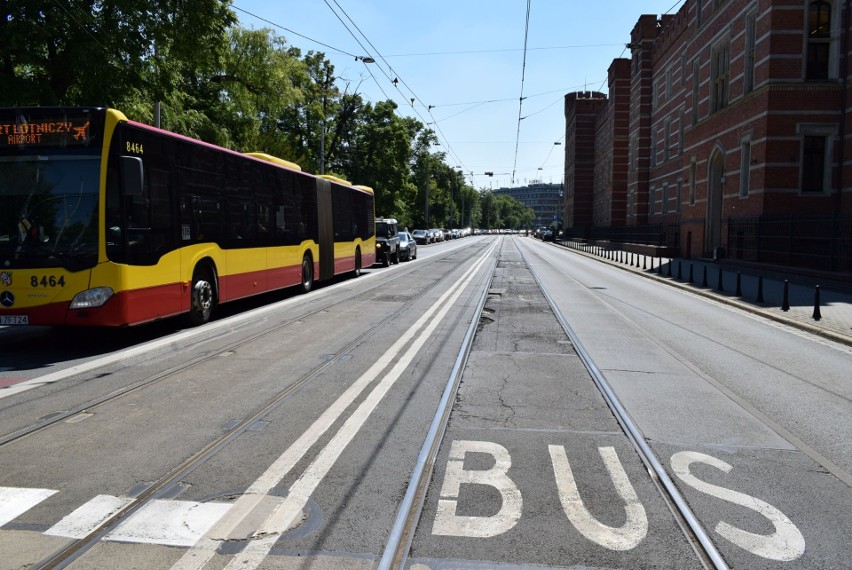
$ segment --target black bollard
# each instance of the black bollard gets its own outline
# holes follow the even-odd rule
[[[693,270],[693,263],[690,263],[689,274],[689,283],[694,283]]]
[[[763,277],[759,275],[758,280],[757,291],[757,295],[756,302],[759,303],[764,303],[763,288]]]
[[[721,292],[725,291],[724,290],[723,285],[723,272],[721,268],[719,268],[718,271],[718,275],[717,290]]]
[[[668,264],[667,267],[667,275],[668,277],[672,277],[672,266],[673,260],[670,259]]]
[[[679,259],[678,264],[677,280],[682,281],[682,263]]]
[[[782,308],[781,306],[782,311],[790,311],[789,298],[789,285],[788,280],[784,280],[783,299],[782,304]]]
[[[820,304],[820,286],[816,284],[815,289],[815,299],[814,304],[813,319],[818,321],[821,319]]]
[[[645,270],[647,269],[646,264],[647,256],[643,255],[642,258],[642,269]]]
[[[706,288],[707,286],[708,288],[707,273],[707,265],[703,266],[703,272],[702,287]]]
[[[741,283],[741,272],[737,270],[736,277],[736,289],[735,296],[740,297],[742,296]]]

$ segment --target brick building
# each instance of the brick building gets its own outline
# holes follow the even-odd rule
[[[609,93],[571,93],[565,96],[566,137],[564,225],[575,230],[658,225],[675,227],[674,238],[683,256],[720,255],[748,259],[762,238],[752,222],[808,216],[829,221],[849,218],[852,213],[852,147],[849,143],[849,67],[847,55],[849,24],[844,11],[846,0],[687,0],[675,15],[641,15],[629,36],[630,59],[615,59],[609,69]]]

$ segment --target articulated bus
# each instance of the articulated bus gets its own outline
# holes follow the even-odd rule
[[[292,163],[261,153],[242,154],[132,121],[112,108],[34,108],[0,109],[0,325],[127,326],[185,313],[193,325],[208,322],[217,304],[287,287],[310,291],[317,281],[348,273],[356,275],[375,262],[375,215],[373,190],[337,178],[310,175]]]

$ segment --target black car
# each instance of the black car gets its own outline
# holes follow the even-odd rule
[[[399,233],[397,220],[390,218],[381,218],[376,220],[376,262],[381,264],[386,267],[392,263],[396,264],[400,261],[399,248]]]
[[[426,245],[430,244],[432,240],[429,232],[426,230],[417,229],[412,232],[412,235],[416,243],[420,245]]]

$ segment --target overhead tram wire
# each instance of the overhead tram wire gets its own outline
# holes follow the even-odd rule
[[[69,8],[64,5],[57,0],[53,0],[62,10],[66,12],[71,19],[107,53],[109,53],[107,49],[88,28],[81,23],[71,12]]]
[[[517,167],[517,162],[521,122],[523,119],[522,112],[524,97],[525,72],[528,40],[531,4],[531,0],[527,0],[525,24],[524,43],[523,60],[522,64],[521,85],[519,103],[518,121],[516,137],[514,162],[512,176],[512,182],[514,185],[515,174]]]
[[[231,5],[237,10],[282,30],[317,44],[328,48],[332,51],[352,57],[363,62],[367,71],[387,101],[393,99],[383,90],[381,83],[372,72],[363,57],[324,43],[294,31],[279,24],[237,6]],[[368,56],[372,59],[370,52],[363,44],[326,0],[327,5]],[[395,73],[392,67],[360,30],[344,10],[340,8],[341,10],[381,58],[391,71]],[[378,66],[382,73],[395,87],[402,97],[407,97],[399,88],[396,82],[392,81],[382,67]],[[455,153],[445,136],[441,133],[444,138],[444,144],[459,163],[463,163]],[[412,103],[413,110],[426,125],[430,123],[417,110]],[[422,106],[426,106],[403,81],[404,85],[409,89]]]
[[[294,35],[327,48],[334,52],[353,57],[353,58],[357,58],[358,56],[341,49],[329,45],[304,35],[294,31],[279,24],[232,4],[231,5],[235,10],[239,11],[287,32]]]
[[[396,80],[392,80],[382,67],[378,66],[382,73],[394,86],[403,98],[406,96],[399,87],[398,83],[402,83],[408,90],[413,97],[408,98],[411,102],[411,106],[414,113],[422,120],[424,124],[431,124],[417,109],[414,104],[415,100],[419,102],[421,106],[429,108],[417,95],[410,86],[407,85],[404,80],[400,79],[398,74],[386,59],[336,0],[332,0],[337,7],[355,28],[358,32],[370,46],[372,50],[382,61],[393,74]],[[328,0],[324,0],[326,4],[332,12],[364,51],[369,54],[370,52],[331,5]],[[463,164],[457,155],[441,130],[439,125],[430,112],[429,114],[433,121],[431,121],[443,138],[443,143],[451,155],[456,159],[458,163]]]

